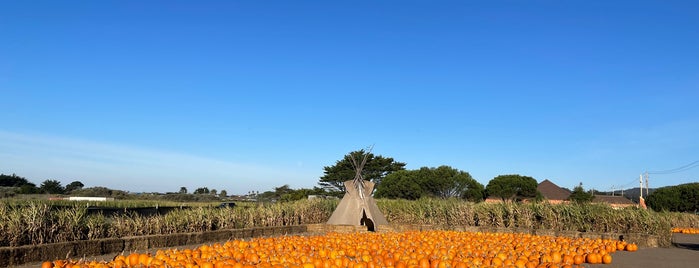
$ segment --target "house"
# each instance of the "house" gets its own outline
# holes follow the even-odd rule
[[[566,203],[568,202],[568,197],[570,196],[571,192],[558,186],[547,179],[538,184],[537,189],[539,191],[546,201],[553,204]]]
[[[599,195],[595,195],[592,201],[592,202],[597,203],[606,203],[610,205],[611,207],[616,208],[623,208],[631,206],[635,206],[638,205],[629,199],[623,196],[619,196]]]

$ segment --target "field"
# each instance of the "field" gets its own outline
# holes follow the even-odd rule
[[[305,200],[294,202],[259,204],[250,204],[234,208],[216,208],[213,203],[188,203],[165,214],[145,216],[134,213],[127,213],[116,216],[107,216],[100,214],[91,214],[86,203],[19,202],[9,201],[0,202],[0,246],[19,246],[106,238],[196,232],[242,228],[322,223],[328,219],[337,204],[337,200]],[[672,227],[699,227],[699,216],[690,214],[658,212],[634,208],[614,209],[604,204],[561,204],[535,203],[527,204],[505,203],[496,204],[474,203],[451,199],[422,199],[417,201],[395,200],[377,200],[377,204],[391,223],[402,224],[448,226],[470,226],[517,229],[608,233],[629,233],[653,235],[661,237],[660,246],[668,246]],[[141,200],[130,205],[128,200],[113,204],[125,208],[129,206],[143,206]]]
[[[189,233],[266,226],[289,226],[326,222],[337,204],[336,200],[316,200],[262,204],[252,203],[232,208],[217,208],[214,203],[180,204],[166,213],[146,216],[135,213],[126,213],[109,216],[91,213],[86,203],[23,202],[7,201],[0,203],[0,241],[6,246],[36,245],[69,241],[150,235]],[[422,199],[417,201],[393,200],[377,200],[377,204],[392,225],[432,226],[436,229],[452,229],[457,226],[513,230],[510,234],[489,232],[483,233],[484,237],[471,236],[469,241],[484,241],[493,235],[503,236],[499,240],[545,239],[542,241],[555,241],[553,234],[567,232],[609,234],[607,238],[621,234],[650,235],[658,238],[656,246],[670,246],[672,231],[684,230],[688,232],[699,226],[699,216],[690,214],[658,212],[634,208],[616,209],[600,204],[564,204],[532,203],[526,204],[506,203],[492,204],[467,202],[459,200]],[[531,254],[539,256],[539,261],[554,248],[563,251],[557,243],[543,246],[548,252],[528,248]],[[140,201],[133,204],[121,200],[118,205],[122,208],[153,206]],[[482,264],[487,259],[498,262],[488,255],[475,252],[461,258],[473,258],[477,256]],[[599,249],[598,245],[611,242],[592,239],[592,245],[585,245],[581,251]],[[506,260],[516,262],[521,256],[520,252],[513,252],[509,249]],[[441,233],[435,230],[437,236],[454,236],[453,233]],[[459,261],[450,256],[450,266],[455,266]],[[352,262],[363,258],[355,256],[347,256]],[[457,243],[448,243],[445,247],[458,247]],[[523,233],[524,237],[514,237],[512,233]],[[298,249],[315,245],[300,245],[294,247]],[[456,238],[434,239],[450,241]],[[285,266],[308,264],[301,262]],[[582,254],[569,254],[571,258]],[[419,249],[394,249],[414,251]],[[375,261],[377,256],[372,256],[370,260]],[[417,239],[405,237],[401,240]],[[572,240],[561,244],[572,244]],[[360,236],[352,240],[362,240]],[[552,234],[534,236],[533,234]],[[605,245],[605,253],[609,253]],[[155,252],[150,257],[155,258]]]

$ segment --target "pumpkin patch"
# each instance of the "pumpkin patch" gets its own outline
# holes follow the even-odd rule
[[[407,231],[405,232],[371,233],[331,233],[313,236],[285,236],[258,238],[247,240],[234,240],[221,243],[203,245],[194,249],[179,249],[175,248],[157,251],[153,254],[141,253],[120,254],[110,261],[60,260],[42,263],[42,268],[61,267],[175,267],[196,268],[287,267],[319,268],[344,267],[362,268],[381,267],[416,267],[421,268],[454,267],[577,267],[585,262],[593,264],[612,262],[612,255],[618,248],[635,252],[637,245],[613,240],[545,236],[517,233],[497,233],[442,231]]]
[[[674,233],[691,234],[699,234],[699,228],[686,228],[674,227],[676,228],[672,228],[672,232]]]

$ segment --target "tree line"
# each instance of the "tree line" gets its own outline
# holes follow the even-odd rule
[[[84,187],[83,183],[79,181],[74,181],[68,184],[64,187],[60,181],[51,179],[45,180],[37,187],[36,184],[29,182],[26,178],[13,174],[10,175],[0,174],[0,187],[14,188],[14,191],[3,191],[3,194],[9,195],[14,194],[69,194]]]
[[[352,159],[362,159],[366,156],[367,160],[362,172],[363,179],[375,182],[375,189],[374,196],[378,198],[396,198],[412,200],[428,197],[437,198],[459,198],[476,202],[483,201],[487,196],[504,200],[513,200],[532,199],[537,197],[537,182],[534,178],[517,174],[500,175],[494,178],[485,186],[477,181],[467,172],[445,165],[437,167],[424,167],[414,170],[405,170],[406,163],[396,161],[392,158],[374,154],[363,150],[350,152],[331,166],[324,167],[324,174],[318,183],[329,195],[340,196],[344,193],[344,182],[354,178],[356,171],[352,163]]]
[[[367,161],[362,171],[363,179],[375,182],[375,189],[373,193],[376,198],[401,199],[414,200],[422,198],[458,198],[478,203],[486,198],[496,198],[504,201],[539,200],[543,198],[537,190],[537,180],[531,177],[517,174],[499,175],[490,180],[486,186],[478,182],[467,172],[445,165],[437,167],[423,167],[413,170],[405,169],[406,163],[396,161],[392,158],[374,154],[363,150],[348,153],[333,165],[323,167],[324,172],[318,183],[319,187],[294,189],[287,184],[262,193],[251,192],[245,196],[251,200],[267,202],[292,201],[306,198],[310,195],[333,197],[341,197],[345,191],[343,182],[354,179],[356,172],[351,159],[361,159],[366,155]],[[99,187],[83,189],[84,185],[81,181],[73,181],[64,187],[58,180],[46,180],[37,186],[21,176],[0,174],[0,197],[7,197],[16,194],[77,194],[83,196],[100,196],[115,197],[126,196],[127,192]],[[699,182],[660,188],[646,198],[647,205],[654,210],[662,210],[698,213],[699,209]],[[165,194],[166,198],[178,201],[212,201],[229,196],[226,191],[199,187],[189,194],[186,187],[181,187],[179,191]],[[593,198],[592,193],[584,190],[581,183],[572,190],[569,200],[573,202],[590,202]],[[152,198],[146,195],[135,198]]]
[[[396,161],[392,158],[374,154],[362,150],[350,152],[331,166],[324,167],[324,173],[318,184],[330,195],[340,196],[345,193],[343,182],[354,178],[355,172],[351,159],[361,159],[367,154],[367,162],[362,173],[364,178],[376,183],[374,196],[378,198],[406,199],[413,200],[425,197],[440,198],[459,198],[471,201],[478,202],[488,198],[516,201],[526,199],[539,200],[543,198],[537,190],[538,183],[533,177],[516,174],[499,175],[490,180],[485,187],[474,179],[469,173],[449,166],[429,167],[424,167],[414,170],[405,170],[406,163]],[[648,195],[646,200],[647,206],[657,211],[667,211],[699,213],[699,182],[660,188]],[[568,200],[572,202],[581,203],[591,202],[594,198],[593,191],[585,191],[581,183],[572,190]]]

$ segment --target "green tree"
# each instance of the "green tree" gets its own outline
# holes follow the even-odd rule
[[[194,194],[209,194],[210,191],[209,190],[207,187],[199,187],[201,188],[197,188],[194,192]]]
[[[19,187],[20,188],[17,193],[20,194],[36,194],[40,193],[39,188],[37,188],[35,184],[31,183],[27,183]]]
[[[400,170],[387,175],[376,189],[375,196],[378,198],[404,199],[411,200],[415,200],[423,196],[424,192],[418,181],[418,171]]]
[[[66,193],[70,193],[76,190],[82,189],[84,186],[84,184],[82,182],[78,181],[74,181],[65,186],[65,191]]]
[[[424,191],[429,194],[436,197],[445,198],[454,197],[467,199],[473,201],[479,201],[483,199],[484,186],[471,177],[471,175],[467,172],[458,170],[449,166],[441,166],[436,168],[431,168],[423,167],[418,171],[420,184]]]
[[[282,195],[281,194],[280,200],[283,201],[294,201],[303,199],[307,199],[309,195],[326,195],[327,193],[323,188],[315,187],[312,189],[304,188],[296,189]]]
[[[27,184],[31,184],[30,183],[27,179],[22,177],[15,174],[8,175],[2,174],[0,174],[0,186],[7,187],[20,187]]]
[[[504,201],[509,200],[514,201],[529,198],[535,198],[537,194],[537,181],[531,177],[516,174],[512,175],[501,175],[497,176],[490,181],[489,182],[485,189],[486,195],[500,198]]]
[[[463,199],[474,202],[479,202],[484,200],[485,196],[485,186],[474,179],[469,175],[469,179],[466,180],[466,189],[462,192],[461,197]]]
[[[121,198],[126,196],[127,194],[126,192],[119,190],[113,190],[105,187],[97,186],[99,187],[81,188],[83,189],[74,190],[72,194],[76,196],[80,196],[101,197],[108,197]]]
[[[65,189],[58,180],[46,180],[40,185],[39,190],[41,193],[54,194],[61,194],[65,193]]]
[[[411,200],[429,196],[434,197],[445,198],[454,197],[461,198],[476,202],[483,199],[484,186],[471,177],[469,173],[447,166],[441,166],[436,168],[423,167],[417,170],[404,170],[395,172],[386,176],[381,184],[377,188],[375,196],[379,198],[399,198]]]
[[[182,186],[184,187],[180,187],[180,189],[178,193],[181,194],[187,194],[188,191],[186,187]]]
[[[351,180],[355,177],[356,171],[352,164],[352,158],[356,159],[359,163],[363,159],[367,152],[363,150],[358,150],[345,155],[343,159],[338,161],[332,166],[324,166],[324,175],[320,178],[319,185],[328,191],[337,195],[342,194],[345,190],[343,185],[344,181]],[[367,161],[362,171],[363,179],[374,182],[377,186],[381,183],[382,179],[393,172],[405,169],[405,163],[397,162],[392,158],[368,153],[367,157]]]
[[[586,203],[591,202],[594,197],[591,192],[586,192],[583,187],[581,182],[578,186],[574,187],[573,191],[571,193],[568,198],[568,200],[578,203]]]
[[[293,193],[295,191],[287,184],[284,185],[279,187],[274,188],[274,198],[277,200],[281,200],[282,196]]]
[[[250,195],[250,196],[254,196],[259,202],[271,202],[278,201],[279,199],[279,197],[277,197],[274,191],[265,191],[265,192],[254,195]]]
[[[308,198],[309,195],[322,195],[324,196],[329,194],[323,189],[319,187],[315,187],[312,189],[303,188],[297,189],[292,189],[288,184],[274,188],[274,191],[266,191],[261,194],[257,195],[258,201],[267,202],[281,201],[283,202],[299,200]]]
[[[228,197],[227,191],[224,189],[225,190],[221,190],[219,194],[220,197]]]
[[[699,209],[699,182],[695,183],[691,183],[659,188],[646,197],[646,204],[655,211],[664,211],[662,210],[677,212],[692,212],[696,213]]]

